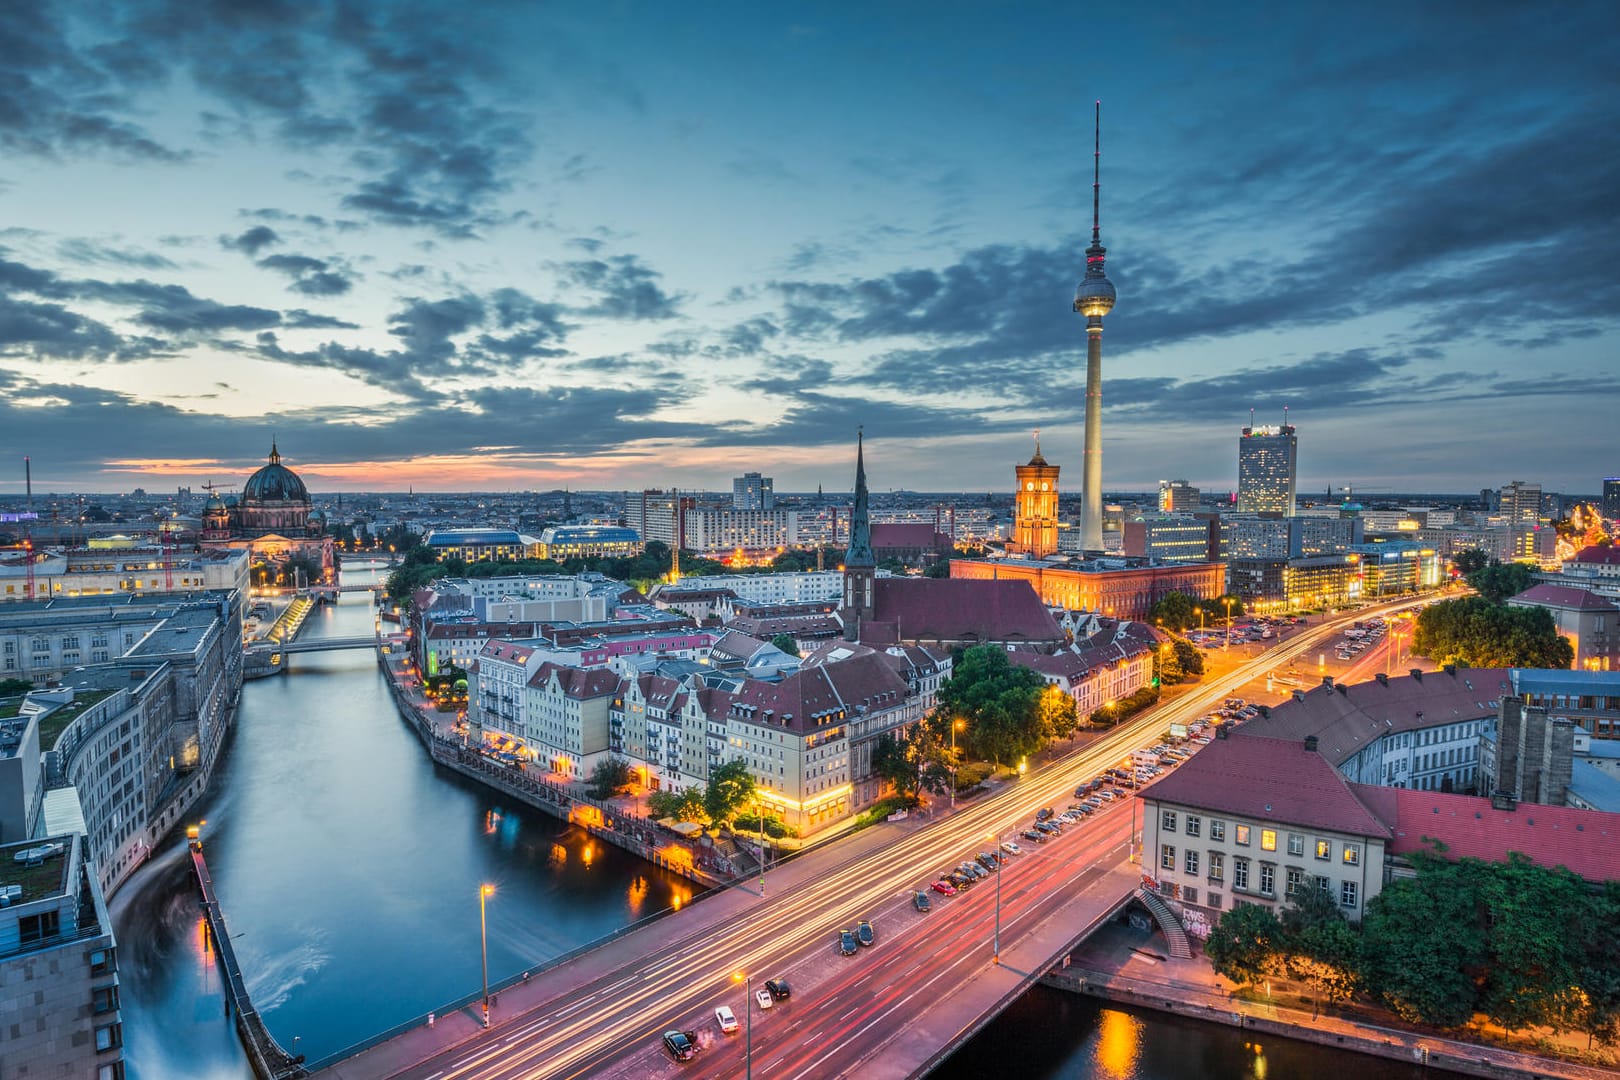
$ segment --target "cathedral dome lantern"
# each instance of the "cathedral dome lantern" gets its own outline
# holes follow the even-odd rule
[[[273,441],[268,464],[253,473],[245,484],[242,495],[242,504],[247,505],[257,502],[309,502],[309,496],[302,480],[291,470],[281,464],[281,456]]]

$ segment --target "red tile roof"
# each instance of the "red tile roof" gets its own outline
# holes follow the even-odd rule
[[[1547,584],[1539,584],[1511,598],[1514,603],[1576,610],[1609,611],[1617,610],[1613,602],[1599,595],[1582,588]]]
[[[555,674],[562,693],[569,698],[587,699],[604,697],[617,692],[621,681],[617,673],[605,668],[578,668],[549,662],[542,664],[527,684],[536,688],[547,687]]]
[[[1319,753],[1305,750],[1303,742],[1237,734],[1225,739],[1217,738],[1170,773],[1143,790],[1138,797],[1247,819],[1258,824],[1296,825],[1352,835],[1387,838],[1391,830],[1358,799],[1347,782]]]
[[[850,721],[863,706],[868,713],[880,713],[902,706],[909,695],[908,684],[876,652],[865,652],[836,663],[804,668],[776,682],[748,679],[734,697],[739,719],[785,728],[801,735],[817,728],[816,719],[841,712]]]
[[[1351,790],[1393,828],[1393,837],[1387,850],[1396,856],[1432,849],[1431,838],[1445,844],[1447,858],[1471,857],[1491,862],[1505,862],[1510,852],[1520,852],[1542,867],[1563,866],[1591,882],[1620,880],[1620,814],[1520,802],[1514,811],[1494,810],[1488,798],[1397,788],[1349,784]]]
[[[1620,565],[1620,546],[1588,546],[1577,553],[1571,562],[1585,564]]]
[[[876,578],[875,583],[875,622],[889,624],[893,634],[884,640],[997,643],[1039,642],[1054,643],[1065,641],[1065,635],[1027,581],[907,578]]]
[[[949,544],[949,537],[935,531],[933,525],[925,523],[873,523],[871,527],[871,544],[874,550],[889,549],[930,549]]]

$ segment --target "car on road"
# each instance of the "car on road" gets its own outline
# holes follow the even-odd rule
[[[1024,831],[1019,835],[1023,838],[1037,844],[1044,843],[1047,837],[1039,831],[1032,828]]]
[[[685,1062],[696,1056],[698,1049],[695,1032],[684,1032],[672,1029],[663,1033],[662,1042],[665,1048],[677,1062]]]
[[[734,1033],[739,1029],[739,1023],[735,1015],[729,1007],[723,1005],[715,1008],[714,1013],[719,1027],[722,1032],[727,1034]]]
[[[786,979],[772,979],[765,982],[765,988],[776,1000],[785,1000],[791,996],[791,987]]]
[[[1003,841],[1001,845],[1001,850],[1010,855],[1018,856],[1023,854],[1023,850],[1015,841]]]
[[[932,883],[931,888],[936,892],[944,896],[954,896],[958,890],[955,885],[943,878]]]
[[[918,891],[914,893],[912,902],[915,909],[919,912],[926,913],[931,910],[931,904],[928,896],[926,892]]]
[[[858,946],[854,933],[846,928],[840,931],[839,944],[839,950],[843,956],[851,956],[856,953]]]
[[[763,1010],[772,1008],[775,998],[763,987],[755,992],[755,1000],[761,1009]]]
[[[875,931],[870,921],[862,919],[857,925],[856,934],[859,945],[864,946],[871,946],[875,944]]]

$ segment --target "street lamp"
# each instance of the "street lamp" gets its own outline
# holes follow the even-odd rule
[[[1226,609],[1226,639],[1224,648],[1229,650],[1230,645],[1232,620],[1231,611],[1232,598],[1229,596],[1222,599]]]
[[[1201,606],[1194,607],[1194,613],[1199,616],[1199,627],[1201,633],[1204,629],[1204,611]]]
[[[482,884],[479,891],[480,909],[481,951],[483,979],[482,1014],[482,1026],[486,1028],[490,1027],[490,998],[488,984],[487,941],[486,899],[495,892],[494,885]]]
[[[746,1045],[745,1052],[745,1080],[751,1080],[751,1021],[753,1009],[753,995],[751,985],[751,973],[735,972],[732,976],[733,982],[744,982],[746,995],[745,1004]]]
[[[1001,868],[996,871],[996,890],[995,913],[993,944],[993,964],[999,965],[999,932],[1001,888],[1001,877],[1005,867],[1004,863]],[[992,843],[992,858],[1000,860],[1001,854],[998,836],[994,833],[990,833],[986,836]]]
[[[961,718],[957,718],[952,721],[951,732],[951,779],[950,806],[954,811],[957,771],[956,742],[956,732],[965,728],[965,721]]]

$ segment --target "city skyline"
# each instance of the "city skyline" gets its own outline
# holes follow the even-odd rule
[[[1214,492],[1236,488],[1232,440],[1249,419],[1299,427],[1299,492],[1334,486],[1465,493],[1526,478],[1554,491],[1594,493],[1611,474],[1618,292],[1608,267],[1620,231],[1609,204],[1620,180],[1612,115],[1619,19],[1605,4],[1571,4],[1550,20],[1532,10],[1379,5],[1205,17],[1193,6],[1103,15],[1059,7],[783,12],[737,6],[691,13],[630,5],[608,14],[479,7],[445,21],[430,4],[358,13],[322,3],[214,14],[155,2],[0,10],[0,147],[0,496],[21,494],[26,453],[37,492],[241,483],[275,442],[315,491],[706,488],[759,469],[785,491],[847,490],[849,447],[862,424],[893,487],[1004,491],[1037,426],[1049,460],[1081,473],[1085,327],[1071,307],[1089,241],[1092,101],[1104,100],[1104,219],[1110,275],[1129,301],[1108,323],[1103,490],[1144,492],[1173,477]]]

